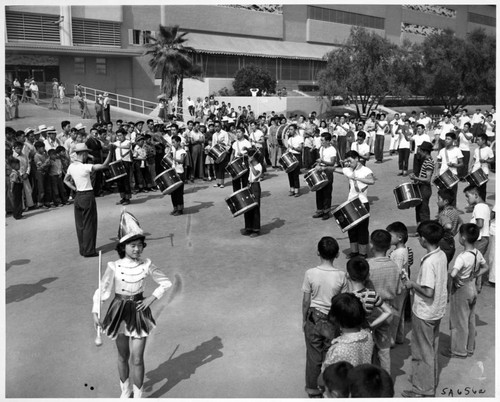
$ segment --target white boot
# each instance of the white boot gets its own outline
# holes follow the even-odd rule
[[[130,398],[132,390],[130,386],[130,380],[128,379],[124,382],[123,382],[120,381],[121,392],[122,391],[120,398]]]
[[[142,395],[143,387],[139,388],[134,384],[133,385],[133,398],[142,398]]]

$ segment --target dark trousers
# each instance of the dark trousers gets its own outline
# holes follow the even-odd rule
[[[224,180],[225,174],[225,169],[227,165],[228,161],[228,157],[226,155],[226,158],[220,163],[215,163],[216,180],[217,179]]]
[[[369,241],[369,217],[368,217],[352,228],[352,229],[348,230],[348,235],[350,243],[356,243],[362,245],[368,245]],[[363,203],[368,212],[370,211],[369,203]]]
[[[242,189],[243,188],[248,186],[248,184],[249,172],[246,173],[237,179],[233,179],[232,182],[233,192],[235,192]]]
[[[202,144],[194,144],[191,148],[192,164],[191,175],[190,179],[199,178],[204,178],[204,152]]]
[[[298,191],[300,188],[300,184],[299,180],[300,170],[302,163],[300,154],[294,154],[294,155],[297,159],[299,162],[296,168],[288,173],[289,183],[291,189],[295,189]]]
[[[470,158],[470,151],[466,151],[462,150],[463,158],[463,166],[459,168],[458,169],[458,177],[461,179],[468,175],[468,169]]]
[[[338,152],[340,160],[343,160],[346,152],[347,144],[347,137],[345,136],[338,136],[337,140],[337,144]]]
[[[455,207],[456,207],[457,198],[458,188],[458,183],[452,187],[451,190],[453,191],[454,197],[451,205]]]
[[[261,227],[260,222],[260,205],[261,191],[260,182],[255,182],[250,185],[251,190],[255,196],[258,206],[244,213],[245,229],[255,232],[259,232]]]
[[[15,219],[19,219],[22,217],[23,207],[23,183],[14,183],[12,191],[13,199],[13,216]]]
[[[487,183],[484,183],[482,186],[478,187],[478,190],[479,194],[483,200],[484,201],[486,201],[487,187]]]
[[[310,169],[315,160],[313,159],[312,154],[312,149],[308,147],[304,147],[303,152],[303,162],[304,166],[306,169]]]
[[[37,194],[37,202],[40,204],[44,203],[45,205],[50,204],[52,197],[51,193],[50,176],[42,171],[36,171]]]
[[[419,186],[422,197],[422,203],[415,207],[416,219],[417,224],[421,222],[426,220],[430,220],[430,214],[429,201],[431,197],[432,193],[432,188],[430,184],[426,184],[420,183]]]
[[[417,151],[415,151],[413,159],[413,174],[418,177],[419,175],[422,164],[422,160],[420,156],[418,155]]]
[[[385,135],[380,135],[376,134],[375,137],[374,149],[375,159],[378,161],[382,162],[383,160],[383,154],[385,138]]]
[[[322,394],[318,389],[317,379],[321,371],[321,366],[326,356],[328,350],[335,335],[335,326],[327,319],[327,315],[323,314],[312,308],[310,308],[307,314],[304,331],[306,347],[306,367],[305,372],[306,392],[313,395]]]
[[[133,165],[133,172],[135,180],[135,184],[138,189],[141,190],[146,186],[146,182],[144,177],[143,176],[143,171],[141,167],[142,161],[138,160],[134,160]]]
[[[67,201],[66,197],[66,193],[63,182],[62,177],[60,176],[51,175],[50,178],[51,187],[52,191],[52,201],[55,203],[66,203]]]
[[[185,174],[183,173],[178,173],[180,177],[182,182],[181,186],[171,193],[171,197],[172,203],[174,210],[181,210],[183,209],[184,201],[184,186]]]
[[[130,174],[131,162],[128,162],[124,161],[125,167],[127,174],[127,175],[117,179],[117,182],[118,190],[122,198],[125,198],[130,199],[131,197],[131,189],[129,175]]]
[[[404,148],[402,149],[398,149],[399,159],[399,170],[403,171],[407,171],[408,169],[408,164],[409,160],[410,150],[409,148]]]
[[[96,253],[96,241],[98,221],[97,208],[94,195],[93,190],[79,192],[77,190],[74,202],[74,210],[76,230],[79,246],[79,251],[81,256],[91,255]]]
[[[333,179],[333,173],[326,172],[328,179],[328,184],[324,187],[316,191],[316,205],[317,211],[327,212],[330,210],[332,201]]]

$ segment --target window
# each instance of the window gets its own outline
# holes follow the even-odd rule
[[[483,25],[491,26],[495,27],[496,25],[496,18],[491,16],[482,15],[470,12],[469,11],[468,16],[469,22],[475,23]]]
[[[5,15],[6,23],[6,28],[8,41],[38,41],[60,43],[60,38],[59,25],[54,23],[58,19],[57,15],[34,14],[30,13],[17,12],[7,11]]]
[[[129,29],[129,44],[132,45],[142,45],[149,42],[148,39],[149,36],[155,37],[156,32],[155,31],[143,30]]]
[[[75,57],[74,60],[74,73],[77,74],[85,74],[85,58],[83,57]]]
[[[106,75],[107,73],[107,67],[106,58],[96,58],[96,74],[101,75]]]
[[[73,45],[89,45],[121,47],[120,31],[120,23],[105,21],[73,18],[72,21]]]
[[[311,19],[344,24],[360,26],[369,28],[384,29],[385,25],[385,19],[383,18],[370,16],[357,13],[353,13],[344,11],[325,8],[312,6],[308,6],[308,18]]]

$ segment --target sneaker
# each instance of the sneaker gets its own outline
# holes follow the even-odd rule
[[[247,229],[242,229],[241,228],[240,233],[245,236],[249,236],[251,233],[251,231]]]
[[[249,237],[252,238],[258,237],[259,235],[259,233],[257,232],[252,232]]]
[[[323,211],[318,211],[320,212],[317,212],[311,217],[315,218],[319,218],[323,216],[324,215]]]
[[[296,193],[295,192],[294,197],[300,197],[300,193]]]
[[[294,192],[292,191],[290,191],[289,194],[289,196],[294,196]]]
[[[119,204],[123,204],[126,200],[127,199],[122,198],[119,202]]]

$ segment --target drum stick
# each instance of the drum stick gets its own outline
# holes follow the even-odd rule
[[[101,268],[102,256],[102,252],[103,251],[99,250],[98,269],[98,273],[99,277],[98,282],[99,287],[98,288],[99,299],[98,312],[97,311],[98,318],[100,321],[101,300]],[[96,331],[97,331],[95,341],[95,345],[99,347],[100,346],[102,345],[101,332],[100,326],[98,324]]]

